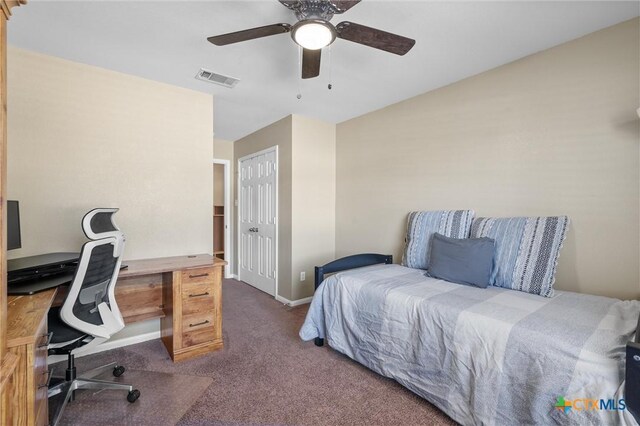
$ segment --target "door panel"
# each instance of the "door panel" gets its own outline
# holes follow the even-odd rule
[[[276,152],[272,150],[244,160],[240,164],[240,251],[241,255],[240,270],[240,279],[263,291],[275,296],[276,264],[276,235],[277,211],[276,188],[277,183]]]

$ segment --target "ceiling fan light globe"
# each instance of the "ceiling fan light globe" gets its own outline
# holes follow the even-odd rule
[[[313,50],[321,49],[329,45],[334,41],[336,36],[335,31],[330,25],[321,21],[314,21],[310,22],[302,22],[299,26],[295,27],[292,33],[292,37],[297,44],[306,49]]]

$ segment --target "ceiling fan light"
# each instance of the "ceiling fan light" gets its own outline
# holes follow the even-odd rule
[[[332,27],[321,21],[313,21],[311,22],[303,22],[293,30],[292,36],[295,42],[305,49],[314,50],[321,49],[331,44],[335,39],[336,35]]]

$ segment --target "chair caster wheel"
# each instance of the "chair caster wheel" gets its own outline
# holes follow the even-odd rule
[[[128,402],[133,403],[138,399],[140,395],[140,391],[136,389],[134,389],[128,393],[127,398]]]
[[[120,377],[125,371],[125,367],[123,366],[115,366],[113,370],[113,375],[116,377]]]

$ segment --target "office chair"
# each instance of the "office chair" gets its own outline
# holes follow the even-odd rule
[[[141,393],[130,385],[94,379],[99,374],[111,370],[114,376],[119,377],[125,372],[124,367],[113,363],[91,370],[77,377],[74,359],[77,354],[84,352],[108,339],[114,334],[124,328],[124,322],[114,296],[125,240],[124,235],[114,223],[112,218],[118,209],[93,209],[84,216],[82,223],[84,233],[91,240],[82,246],[79,263],[65,300],[61,308],[52,308],[49,313],[48,326],[51,336],[48,355],[67,355],[67,367],[65,377],[56,378],[63,381],[50,387],[48,393],[49,398],[61,394],[65,395],[63,401],[59,404],[53,417],[53,425],[57,425],[68,401],[74,401],[75,391],[81,389],[120,389],[128,391],[127,400],[134,403]]]

